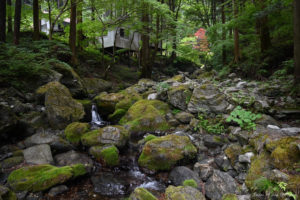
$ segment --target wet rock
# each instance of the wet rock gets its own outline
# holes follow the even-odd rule
[[[131,134],[147,132],[163,131],[167,130],[171,127],[170,126],[167,122],[165,116],[168,112],[170,112],[169,106],[165,103],[161,101],[157,100],[139,100],[134,104],[132,105],[125,115],[120,121],[119,123],[124,126],[128,127],[129,130]]]
[[[286,134],[290,136],[295,136],[300,133],[300,128],[298,127],[292,127],[288,128],[282,128],[281,131],[282,131]]]
[[[130,195],[129,200],[157,200],[157,198],[146,189],[144,188],[136,188],[132,194]]]
[[[58,166],[65,166],[69,165],[82,164],[85,168],[87,172],[91,172],[93,165],[93,161],[85,154],[80,153],[76,152],[73,150],[70,151],[65,153],[59,154],[54,157],[55,161]]]
[[[165,194],[166,200],[201,200],[205,200],[205,198],[203,194],[198,190],[195,188],[188,186],[178,186],[180,187],[169,186],[166,190]]]
[[[50,197],[54,197],[67,191],[68,191],[68,187],[65,185],[59,185],[61,186],[57,186],[52,188],[51,189],[48,193],[48,194]]]
[[[43,165],[27,166],[16,170],[11,173],[8,178],[8,183],[11,188],[15,191],[29,191],[34,192],[43,191],[48,189],[56,185],[61,184],[72,178],[76,178],[76,177],[84,175],[86,172],[84,166],[79,164],[79,165],[68,166],[62,167],[56,167],[49,165]]]
[[[78,121],[83,118],[85,114],[83,106],[74,99],[73,99],[71,94],[68,89],[63,85],[58,82],[51,82],[46,85],[40,87],[37,91],[38,94],[45,94],[45,103],[46,111],[50,125],[54,128],[64,129],[70,122]]]
[[[204,84],[194,89],[193,94],[190,101],[188,105],[188,111],[192,113],[204,112],[207,113],[213,112],[214,113],[222,113],[226,112],[226,109],[229,104],[228,103],[225,99],[225,96],[221,94],[215,86],[210,84]]]
[[[251,163],[251,159],[254,155],[254,153],[252,152],[248,152],[242,155],[239,155],[239,159],[238,157],[239,162],[244,163]]]
[[[196,157],[197,150],[187,136],[167,135],[168,136],[159,137],[152,140],[146,143],[140,156],[138,161],[140,166],[144,167],[151,170],[167,170],[174,166],[178,161],[182,160],[186,160]]]
[[[93,176],[91,179],[92,182],[94,187],[94,192],[105,196],[118,196],[126,194],[129,186],[126,182],[125,180],[119,179],[115,176],[113,174],[107,173],[102,173],[98,176]]]
[[[71,150],[73,148],[71,144],[65,140],[56,135],[46,132],[48,131],[43,132],[45,131],[38,133],[37,133],[31,136],[24,140],[23,144],[27,147],[29,147],[37,145],[46,144],[50,145],[51,149],[54,153],[63,152]]]
[[[175,107],[180,109],[182,110],[186,110],[188,104],[192,95],[192,93],[189,89],[189,86],[187,85],[178,85],[180,86],[175,86],[170,88],[167,93],[168,93],[168,99],[169,103]]]
[[[217,156],[214,160],[217,166],[223,171],[227,171],[233,169],[229,160],[226,156],[222,155],[218,155],[220,156]]]
[[[24,150],[23,152],[26,163],[35,164],[53,164],[54,162],[52,155],[50,146],[47,144],[40,144],[42,145],[38,145],[30,147]]]
[[[191,114],[186,112],[180,112],[176,114],[175,117],[176,119],[182,123],[187,124],[189,124],[192,118],[193,120],[194,116],[194,115]]]
[[[155,100],[159,98],[157,96],[159,95],[156,93],[151,93],[153,94],[149,94],[147,98],[147,100]]]
[[[205,193],[208,198],[213,199],[221,199],[224,194],[233,193],[235,193],[237,186],[234,179],[231,176],[226,173],[222,172],[218,170],[214,170],[213,174],[208,180],[205,185]]]
[[[125,146],[129,138],[128,132],[124,127],[117,125],[113,125],[115,126],[109,126],[96,130],[89,132],[85,134],[81,137],[81,141],[83,145],[91,147],[92,146],[102,145],[111,144],[118,146],[116,147],[121,147],[121,148]]]
[[[183,183],[185,180],[192,179],[196,182],[199,188],[200,188],[200,184],[202,184],[202,182],[199,177],[197,173],[188,168],[184,166],[177,166],[179,167],[175,167],[171,172],[169,176],[169,179],[172,181],[173,185],[178,186],[183,185]]]
[[[125,95],[120,93],[111,93],[109,94],[105,92],[102,92],[102,93],[95,97],[94,100],[95,101],[96,101],[98,109],[99,109],[101,114],[105,115],[112,114],[115,110],[115,108],[116,104],[125,98]]]
[[[83,78],[83,82],[88,94],[92,97],[93,97],[102,92],[110,90],[112,87],[112,83],[108,81],[102,79],[96,78]]]

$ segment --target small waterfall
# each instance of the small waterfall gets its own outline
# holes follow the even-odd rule
[[[92,107],[91,113],[92,115],[92,119],[91,124],[95,126],[104,126],[108,124],[107,122],[103,121],[99,114],[98,114],[96,105],[93,104]]]

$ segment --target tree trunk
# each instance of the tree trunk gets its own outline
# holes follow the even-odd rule
[[[234,29],[234,63],[238,63],[240,59],[240,55],[239,40],[239,34],[238,29],[236,26]],[[238,0],[233,0],[233,6],[234,18],[237,18],[238,16]]]
[[[294,55],[295,71],[294,75],[295,81],[296,84],[300,84],[300,1],[298,0],[294,0]]]
[[[82,3],[83,5],[83,0],[80,0],[78,1],[77,2],[78,7],[77,12],[77,24],[79,24],[79,27],[77,31],[77,40],[78,38],[77,45],[80,50],[84,49],[83,48],[82,46],[83,44],[84,37],[83,33],[83,30],[81,26],[82,22],[83,22],[82,11],[83,6]]]
[[[1,26],[0,31],[0,42],[5,42],[6,40],[6,0],[4,0],[4,2],[3,0],[1,4],[0,2],[0,28]]]
[[[71,0],[71,8],[70,25],[69,43],[69,44],[72,54],[72,58],[71,60],[72,64],[76,65],[77,63],[76,46],[76,0]]]
[[[225,10],[225,6],[224,4],[225,0],[222,0],[222,5],[221,9],[222,17],[222,22],[223,26],[222,31],[222,40],[225,41],[226,39],[226,31],[224,25],[225,27],[226,19]],[[223,44],[222,51],[222,61],[223,65],[226,65],[226,50],[224,45]]]
[[[35,40],[39,40],[39,0],[33,0],[33,24],[34,28],[33,39]]]
[[[14,25],[14,44],[17,45],[19,44],[20,34],[20,30],[21,14],[21,0],[16,0],[15,4],[15,8]]]
[[[52,14],[51,10],[52,12],[51,7],[50,0],[47,0],[48,8],[48,18],[50,27],[49,34],[49,40],[52,40],[53,27],[52,24],[52,19],[51,14],[52,16],[51,12]]]
[[[143,28],[143,32],[141,36],[142,45],[141,52],[141,61],[142,69],[141,78],[151,78],[152,70],[150,63],[150,48],[149,50],[150,44],[150,38],[148,34],[146,33],[149,33],[149,9],[147,3],[143,2],[142,5],[142,18]]]
[[[12,33],[12,9],[11,11],[12,6],[12,2],[11,0],[7,0],[7,8],[8,6],[7,10],[8,14],[7,12],[8,17],[7,15],[8,27],[8,33]]]

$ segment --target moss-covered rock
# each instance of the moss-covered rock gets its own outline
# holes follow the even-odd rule
[[[167,104],[158,100],[140,100],[130,107],[125,116],[121,119],[119,123],[123,125],[125,125],[129,127],[130,133],[150,132],[159,131],[164,131],[169,129],[170,127],[165,118],[165,115],[170,111],[169,108]]]
[[[270,162],[270,158],[268,154],[264,152],[257,156],[256,156],[253,158],[252,159],[251,165],[246,177],[245,183],[248,188],[253,191],[255,190],[255,180],[256,180],[262,177],[265,177],[265,174],[269,171],[271,167]]]
[[[131,195],[130,194],[129,200],[158,200],[154,195],[150,193],[147,189],[143,188],[136,188]]]
[[[300,183],[300,175],[292,175],[289,177],[288,186],[287,184],[287,189],[293,192],[294,193],[299,195]]]
[[[224,196],[223,194],[222,200],[238,200],[238,199],[237,195],[233,194],[225,194]]]
[[[17,200],[17,197],[15,193],[10,190],[10,189],[4,186],[0,185],[0,200]]]
[[[102,79],[94,78],[83,78],[83,82],[85,87],[86,87],[88,94],[92,96],[96,95],[102,92],[110,90],[112,87],[112,83],[108,81]]]
[[[234,144],[230,145],[230,146],[226,148],[225,153],[227,157],[228,157],[231,162],[232,166],[234,166],[236,161],[238,160],[238,156],[242,154],[242,147],[240,145],[236,144]]]
[[[78,121],[83,118],[85,113],[82,104],[78,103],[75,99],[73,99],[71,94],[69,90],[63,85],[58,82],[51,82],[41,87],[35,92],[42,95],[45,94],[45,104],[47,116],[50,124],[53,128],[60,128],[58,129],[64,128],[68,124],[75,121]]]
[[[148,169],[153,170],[168,170],[172,167],[179,161],[185,159],[190,159],[196,157],[197,150],[188,137],[184,136],[170,135],[166,135],[168,136],[159,137],[151,140],[147,142],[143,148],[142,154],[140,156],[138,161],[139,165]]]
[[[83,134],[88,132],[90,128],[90,125],[88,123],[84,123],[74,122],[70,124],[69,124],[64,131],[66,138],[68,141],[75,145],[79,145],[80,141]]]
[[[78,176],[84,175],[86,172],[84,166],[80,164],[77,165],[61,167],[57,167],[49,165],[45,165],[27,166],[16,170],[11,173],[8,178],[8,183],[11,188],[15,191],[30,191],[34,192],[43,191],[48,189],[55,185],[61,184],[72,178],[76,178]]]
[[[284,137],[282,138],[277,140],[269,141],[266,143],[266,149],[271,152],[271,156],[273,165],[278,168],[281,169],[291,169],[294,165],[295,163],[299,162],[300,158],[300,151],[298,147],[296,146],[300,144],[300,139],[297,137]]]
[[[108,118],[109,121],[111,122],[115,122],[115,123],[117,122],[126,114],[127,110],[123,109],[116,109],[114,113],[109,115]]]
[[[168,99],[169,103],[175,107],[180,109],[182,110],[186,110],[188,104],[191,98],[192,94],[192,93],[190,90],[188,85],[180,85],[178,86],[174,86],[169,89],[167,93],[168,93]]]
[[[199,187],[198,186],[197,182],[193,179],[188,179],[183,182],[183,186],[190,186],[195,188]]]
[[[98,160],[102,162],[107,166],[109,166],[113,167],[119,165],[119,152],[117,148],[113,145],[107,145],[103,146],[94,146],[90,148],[89,153],[95,157]]]
[[[8,158],[4,160],[0,163],[0,168],[4,169],[8,169],[18,165],[22,163],[23,161],[24,163],[24,157],[22,156],[13,156],[15,157]]]
[[[121,101],[121,100],[125,98],[124,94],[118,93],[109,93],[103,92],[94,98],[94,100],[96,103],[98,107],[101,114],[108,115],[114,112],[115,111],[115,107],[117,103]]]
[[[113,125],[115,126],[109,126],[96,130],[91,131],[85,134],[81,137],[81,141],[83,145],[91,147],[92,146],[111,144],[115,145],[118,147],[124,147],[126,144],[129,137],[128,132],[124,127],[117,125]]]
[[[193,187],[187,186],[180,186],[178,187],[170,186],[166,189],[165,196],[166,200],[205,200],[205,198],[203,194],[200,191]]]

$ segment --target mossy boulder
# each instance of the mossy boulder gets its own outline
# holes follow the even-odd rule
[[[278,168],[281,169],[289,169],[293,168],[294,164],[300,161],[300,151],[298,147],[300,143],[300,139],[297,137],[284,137],[282,138],[277,140],[269,141],[266,144],[266,149],[271,152],[271,156],[273,165]]]
[[[195,188],[199,187],[198,186],[197,182],[193,179],[188,179],[183,182],[183,186],[190,186]]]
[[[109,121],[111,122],[115,122],[115,123],[117,122],[126,114],[127,110],[123,109],[116,109],[114,113],[109,115],[108,118]]]
[[[187,136],[167,135],[168,136],[159,137],[151,140],[146,143],[140,156],[138,162],[140,166],[154,171],[159,170],[168,170],[172,167],[179,161],[184,160],[188,160],[193,158],[196,156],[197,150],[190,140]]]
[[[178,86],[174,86],[169,89],[167,93],[168,93],[168,102],[173,106],[182,110],[186,110],[187,108],[187,106],[190,100],[192,95],[192,91],[190,90],[188,85],[180,85]]]
[[[230,146],[226,148],[225,153],[227,157],[228,157],[231,162],[232,166],[234,166],[236,162],[237,160],[238,162],[238,156],[242,154],[242,147],[240,145],[236,144],[234,144],[230,145]]]
[[[102,92],[110,90],[112,87],[112,83],[108,81],[102,79],[96,78],[83,78],[83,82],[85,87],[86,87],[87,91],[90,96],[94,96]]]
[[[169,112],[170,112],[169,108],[167,104],[158,100],[140,100],[131,106],[124,117],[123,116],[119,123],[122,125],[125,125],[129,127],[130,134],[131,133],[151,132],[158,131],[163,131],[167,130],[171,127],[170,126],[166,120],[165,115]]]
[[[238,199],[237,195],[233,194],[225,194],[224,196],[223,194],[222,200],[238,200]]]
[[[166,189],[165,196],[166,200],[205,200],[205,198],[203,194],[200,191],[193,187],[187,186],[180,186],[178,187],[170,186]]]
[[[24,162],[24,157],[22,156],[13,156],[15,157],[11,157],[4,160],[0,163],[0,170],[1,168],[4,169],[8,169],[18,165]]]
[[[129,200],[158,200],[155,196],[146,189],[144,188],[136,188],[131,195],[130,194]]]
[[[216,113],[226,113],[226,108],[227,108],[229,104],[226,100],[225,95],[224,95],[218,91],[218,89],[215,85],[211,84],[203,84],[203,85],[196,87],[193,92],[192,96],[188,104],[188,111],[192,113],[196,113],[200,112],[209,113],[211,112]]]
[[[88,132],[90,128],[90,125],[88,123],[84,123],[74,122],[70,124],[69,124],[64,131],[66,138],[68,141],[75,145],[79,145],[81,140],[81,138],[83,134]]]
[[[268,172],[269,172],[271,168],[270,161],[270,156],[266,153],[264,152],[259,155],[252,158],[250,169],[248,171],[246,178],[245,183],[248,188],[253,191],[255,190],[255,180],[256,180],[262,177],[265,177]]]
[[[96,130],[91,131],[85,134],[81,137],[81,141],[83,145],[91,147],[92,146],[102,145],[111,144],[115,145],[118,147],[123,147],[125,146],[127,142],[129,137],[128,132],[124,127],[117,125],[113,125],[115,126],[109,126]]]
[[[29,191],[34,192],[43,191],[48,189],[56,185],[61,184],[69,180],[69,179],[84,175],[86,172],[84,166],[80,164],[77,165],[61,167],[57,167],[49,165],[45,165],[27,166],[16,170],[11,173],[8,178],[8,183],[11,188],[15,191]]]
[[[51,82],[41,87],[35,92],[40,95],[45,94],[45,104],[47,116],[49,121],[50,125],[54,128],[62,129],[68,124],[75,121],[78,121],[83,118],[85,114],[83,106],[74,99],[73,99],[71,94],[69,90],[63,85],[58,82]]]
[[[119,152],[116,146],[112,145],[107,145],[103,146],[94,146],[90,148],[89,153],[94,156],[97,160],[103,162],[106,166],[110,166],[113,167],[119,165]]]
[[[125,98],[124,94],[118,93],[110,93],[102,92],[102,93],[95,97],[94,100],[96,103],[98,107],[100,113],[104,115],[108,115],[113,113],[115,110],[115,108],[116,104]]]
[[[91,121],[91,114],[90,114],[92,109],[92,105],[93,105],[92,101],[88,99],[76,99],[76,101],[82,105],[84,109],[85,113],[85,115],[83,119],[85,121]]]
[[[15,193],[10,190],[10,189],[4,186],[0,185],[0,200],[17,200],[17,197]]]

